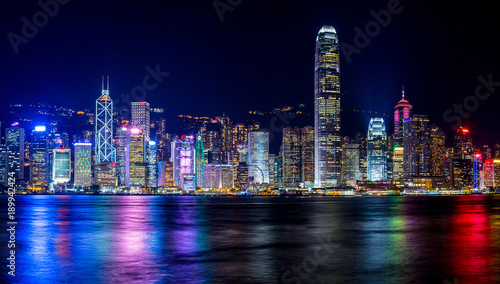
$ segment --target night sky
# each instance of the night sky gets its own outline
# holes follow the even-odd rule
[[[232,11],[226,11],[221,22],[212,1],[72,1],[59,7],[59,11],[25,44],[20,44],[16,55],[7,35],[11,32],[22,36],[22,16],[32,22],[34,14],[43,10],[35,1],[6,0],[1,3],[0,79],[3,107],[7,108],[8,103],[21,102],[24,97],[31,101],[92,109],[100,92],[101,75],[110,75],[110,94],[115,101],[143,82],[147,66],[158,67],[170,75],[145,97],[155,107],[163,107],[168,115],[188,114],[200,116],[215,116],[225,113],[237,122],[250,110],[270,110],[275,107],[304,103],[309,111],[313,106],[313,91],[315,38],[322,25],[331,25],[336,28],[340,41],[353,45],[356,26],[362,29],[374,18],[369,12],[385,9],[390,1],[230,1],[236,5]],[[401,95],[401,85],[405,85],[407,98],[414,107],[414,114],[428,114],[432,121],[451,134],[453,123],[443,121],[443,113],[455,103],[461,104],[467,96],[473,95],[480,75],[487,77],[491,73],[494,81],[500,81],[499,30],[498,11],[488,1],[437,3],[433,1],[401,1],[401,13],[392,16],[390,23],[379,32],[359,54],[352,54],[350,64],[341,53],[341,76],[343,133],[347,135],[366,131],[370,115],[354,112],[354,109],[390,114]],[[500,142],[500,126],[498,122],[499,86],[498,91],[480,105],[463,124],[470,127],[476,144]]]

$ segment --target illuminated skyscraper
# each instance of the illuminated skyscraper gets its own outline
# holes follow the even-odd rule
[[[96,119],[95,123],[96,141],[95,145],[96,149],[95,151],[96,155],[96,164],[103,162],[115,162],[115,150],[113,146],[113,103],[109,93],[109,75],[107,78],[107,90],[104,89],[104,77],[103,75],[102,88],[102,94],[96,101]]]
[[[197,134],[196,137],[196,145],[195,143],[196,153],[195,169],[196,175],[196,187],[201,188],[203,184],[203,171],[205,166],[204,153],[203,142],[203,138],[202,134]]]
[[[25,136],[24,129],[20,127],[15,123],[11,127],[6,129],[6,143],[8,155],[8,173],[14,172],[16,180],[20,179],[24,179],[24,164],[25,152],[24,154],[25,146]]]
[[[128,153],[130,152],[128,147],[130,143],[129,138],[130,140],[130,130],[126,127],[119,127],[117,130],[115,142],[116,158],[116,169],[118,186],[126,187],[130,184],[130,180],[129,176],[130,170],[129,157]]]
[[[269,154],[269,183],[273,185],[276,184],[276,178],[275,180],[276,174],[275,176],[275,171],[276,155],[274,154]]]
[[[283,186],[298,186],[301,181],[301,128],[284,128],[283,131],[283,141],[282,139],[283,147],[282,146],[283,153]]]
[[[348,185],[355,186],[357,180],[360,180],[359,159],[359,144],[345,144],[343,147],[343,153],[342,151],[343,156],[342,175],[342,181]]]
[[[365,181],[367,180],[367,140],[366,135],[363,134],[358,132],[355,136],[355,144],[359,144],[360,154],[359,162],[360,176],[360,180]]]
[[[500,187],[500,159],[489,159],[484,162],[483,168],[484,174],[484,186],[489,187]]]
[[[129,165],[130,187],[143,188],[146,184],[146,174],[145,151],[145,147],[144,136],[140,128],[132,128],[130,131],[129,146],[128,145],[129,152],[128,154],[129,158]]]
[[[371,118],[369,125],[367,138],[367,155],[368,167],[367,172],[369,181],[380,181],[387,180],[387,160],[386,153],[387,141],[387,137],[385,125],[383,118]]]
[[[435,125],[432,125],[430,135],[431,142],[430,147],[430,160],[431,166],[430,171],[430,175],[436,177],[441,177],[445,176],[445,135],[444,131]]]
[[[7,146],[4,144],[0,144],[0,184],[5,185],[9,184],[8,183],[8,155]]]
[[[477,153],[473,155],[473,187],[475,188],[479,188],[481,183],[481,179],[480,175],[482,162],[482,158],[480,153]]]
[[[468,128],[461,127],[457,129],[457,133],[454,138],[454,142],[453,169],[453,185],[456,187],[464,187],[473,186],[473,149],[471,136]]]
[[[269,132],[256,130],[248,133],[248,155],[249,177],[252,177],[253,182],[258,185],[267,184],[269,183]]]
[[[70,181],[71,177],[71,149],[53,149],[53,166],[52,175],[53,173],[52,180],[56,183],[66,183]]]
[[[315,154],[314,147],[315,140],[314,127],[307,126],[301,129],[301,168],[302,166],[301,173],[302,175],[301,180],[304,186],[309,187],[314,184],[314,168],[315,170],[314,161],[314,152]]]
[[[402,146],[394,146],[392,153],[392,166],[393,164],[392,171],[392,179],[397,181],[404,177],[404,173],[404,167],[403,169],[404,161],[404,147]]]
[[[395,147],[402,147],[404,138],[404,122],[412,116],[412,105],[405,99],[405,95],[404,86],[403,87],[402,94],[402,98],[394,108],[395,109],[394,114],[394,141]]]
[[[196,156],[195,141],[194,136],[181,136],[180,138],[176,137],[172,142],[172,150],[173,172],[173,177],[175,186],[177,186],[186,191],[192,191],[196,189],[196,176],[195,163]]]
[[[146,186],[149,188],[156,188],[157,186],[157,143],[154,141],[148,141],[146,145],[147,145],[146,154],[146,168],[147,172],[146,181]]]
[[[91,153],[92,149],[92,143],[74,143],[74,185],[77,186],[85,186],[83,187],[91,186],[91,171],[92,157]]]
[[[323,26],[320,30],[316,39],[315,70],[315,80],[314,84],[315,102],[315,185],[319,187],[339,185],[341,176],[341,161],[342,157],[341,152],[341,126],[340,111],[341,113],[340,89],[339,42],[335,29],[331,26]]]
[[[49,182],[49,172],[48,165],[49,167],[48,156],[48,137],[47,132],[45,126],[37,126],[32,133],[32,140],[30,148],[30,183],[32,187],[43,187],[48,186]]]
[[[225,164],[229,164],[230,162],[228,159],[228,155],[231,151],[233,148],[233,143],[232,131],[233,129],[232,124],[229,118],[225,115],[221,116],[223,117],[216,117],[219,122],[221,126],[220,131],[219,147],[220,155],[220,162]]]
[[[151,126],[150,119],[150,106],[149,102],[132,102],[132,127],[137,127],[141,130],[144,136],[145,142],[150,141],[150,130]]]
[[[404,160],[403,165],[405,177],[419,177],[430,176],[431,168],[430,134],[429,120],[426,115],[414,115],[404,122]]]

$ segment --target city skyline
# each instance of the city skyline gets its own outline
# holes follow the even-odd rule
[[[0,2],[0,62],[0,191],[4,244],[0,252],[4,269],[0,283],[348,283],[500,283],[500,128],[497,111],[500,101],[500,61],[497,11],[491,2],[438,2],[403,0],[369,0],[255,1],[233,0],[186,1],[102,1],[40,0]]]
[[[295,5],[280,2],[263,4],[255,3],[240,4],[234,12],[227,12],[222,22],[211,4],[188,7],[183,3],[150,5],[126,2],[118,11],[125,12],[135,9],[136,17],[125,20],[120,13],[108,13],[116,5],[89,1],[79,6],[70,3],[60,6],[59,12],[26,44],[21,44],[16,55],[6,36],[3,47],[6,71],[0,74],[5,80],[6,103],[16,103],[25,96],[30,101],[44,101],[54,105],[92,107],[92,102],[82,99],[97,91],[96,82],[102,74],[113,77],[110,91],[117,106],[124,103],[121,94],[130,95],[135,86],[142,86],[144,77],[157,70],[170,75],[147,82],[156,89],[147,92],[147,102],[166,109],[166,113],[202,116],[214,116],[226,113],[236,120],[250,110],[264,110],[282,105],[297,105],[303,102],[310,113],[314,108],[309,96],[314,78],[309,71],[315,65],[311,56],[315,45],[311,41],[323,25],[333,25],[337,31],[340,41],[355,46],[355,26],[362,30],[374,19],[373,14],[387,9],[387,4],[361,0],[359,4],[330,1],[317,1],[296,15],[299,19],[292,21],[276,11],[292,11]],[[363,130],[372,116],[358,111],[392,114],[393,101],[399,98],[401,84],[406,86],[407,97],[417,110],[424,110],[427,101],[438,100],[437,107],[417,112],[426,114],[450,136],[454,122],[445,122],[442,115],[455,104],[462,104],[467,97],[474,94],[479,75],[496,81],[498,54],[489,51],[498,39],[489,35],[494,33],[486,17],[476,15],[489,10],[480,5],[470,8],[458,2],[450,12],[446,4],[401,2],[402,11],[391,16],[390,23],[381,30],[360,53],[353,53],[348,63],[344,52],[340,53],[343,109],[342,116],[349,129]],[[492,123],[494,106],[499,97],[493,95],[464,121],[470,129],[474,129],[484,143],[500,140],[500,130]],[[10,13],[5,18],[4,34],[12,33],[21,34],[23,16],[29,18],[41,8],[35,3],[31,6],[11,4],[6,7]],[[187,35],[201,22],[206,23],[200,40],[209,47],[202,52]],[[95,16],[95,22],[67,27],[60,24],[82,14],[79,9]],[[170,20],[162,16],[173,11],[194,11],[200,11],[200,18],[174,16]],[[198,60],[199,67],[187,72],[186,65],[181,65],[177,58],[195,60],[203,54],[207,62]],[[124,28],[135,25],[142,31],[124,44]],[[57,37],[66,33],[71,49],[49,48],[58,42]],[[256,9],[263,13],[262,22],[251,26],[246,22]],[[271,70],[278,70],[276,80],[289,83],[276,87],[268,77]],[[167,28],[161,30],[160,37],[153,36],[149,30],[161,23]],[[216,99],[221,102],[208,108],[199,102],[205,98]],[[287,68],[286,59],[293,53],[298,68]],[[186,25],[175,25],[179,32],[173,32],[169,29],[171,21],[180,21]],[[194,72],[194,84],[186,84],[189,72]],[[185,105],[181,99],[190,96],[194,104]],[[140,23],[143,14],[150,12],[150,19]],[[248,71],[241,70],[231,62],[240,62]],[[438,26],[455,26],[457,29],[434,29]],[[445,62],[440,58],[451,50],[451,56]],[[111,41],[105,40],[112,32],[118,35]],[[114,52],[113,46],[120,43],[121,52]],[[256,41],[248,42],[248,34],[256,36]],[[66,68],[67,64],[82,67],[75,70]],[[100,47],[87,48],[96,41],[100,42]],[[247,88],[249,78],[258,83]],[[469,40],[461,41],[461,34],[469,35]],[[49,57],[40,57],[42,47]],[[283,56],[274,56],[277,50],[284,51]],[[190,59],[185,53],[196,54],[196,58]],[[246,72],[262,75],[248,77]],[[272,37],[278,30],[282,36]],[[301,17],[307,17],[308,21],[300,21]],[[69,32],[72,27],[76,29],[76,33]],[[213,51],[213,56],[205,56]]]

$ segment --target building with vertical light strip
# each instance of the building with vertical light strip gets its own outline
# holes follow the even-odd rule
[[[196,174],[196,187],[200,189],[203,185],[203,172],[205,165],[203,141],[203,135],[201,134],[197,134],[196,137],[195,149],[196,151],[195,170]]]
[[[151,128],[150,119],[150,106],[149,102],[132,102],[132,116],[131,114],[132,122],[132,126],[141,129],[146,143],[150,140],[150,126]]]
[[[316,40],[314,92],[315,96],[315,108],[314,112],[315,126],[315,186],[320,187],[331,186],[335,186],[340,183],[341,173],[341,161],[342,157],[341,152],[341,122],[340,115],[341,109],[339,47],[339,41],[335,29],[331,26],[323,26],[318,33]]]
[[[91,172],[92,156],[92,143],[74,143],[74,185],[79,186],[86,187],[91,186],[92,180]]]
[[[45,126],[36,126],[34,131],[32,133],[32,140],[30,148],[30,183],[31,187],[38,188],[42,188],[48,186],[49,182],[49,172],[48,165],[49,167],[48,156],[48,134]]]
[[[482,158],[480,153],[475,153],[473,156],[473,187],[475,188],[479,188],[481,184],[481,172]]]

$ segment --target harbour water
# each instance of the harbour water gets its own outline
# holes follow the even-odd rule
[[[159,196],[135,196],[29,195],[16,197],[15,260],[15,277],[8,275],[7,260],[9,256],[7,222],[7,196],[0,196],[1,208],[1,283],[285,283],[500,283],[500,195],[440,196],[346,197],[255,197]]]

